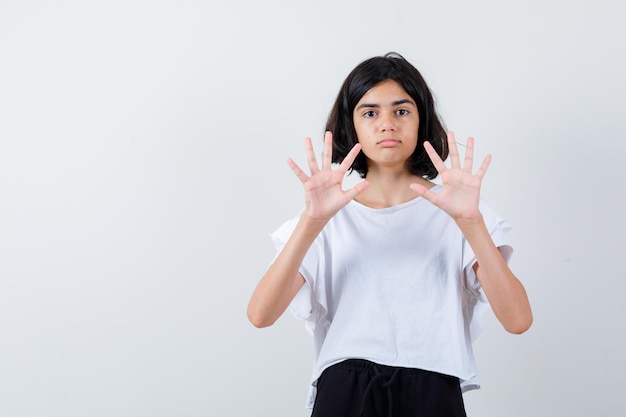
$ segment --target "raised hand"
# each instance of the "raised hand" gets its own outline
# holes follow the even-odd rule
[[[439,173],[442,181],[442,189],[436,193],[419,184],[411,184],[410,188],[450,215],[456,222],[469,221],[480,218],[479,205],[481,183],[491,160],[491,155],[486,156],[477,172],[473,174],[473,165],[474,139],[470,136],[467,141],[466,150],[463,165],[461,164],[458,150],[453,132],[449,132],[447,137],[449,149],[450,169],[446,166],[430,143],[425,142],[424,147]]]
[[[332,170],[332,132],[325,132],[324,144],[321,170],[318,165],[310,138],[305,138],[305,145],[310,175],[308,175],[290,158],[286,161],[290,167],[303,184],[305,193],[306,210],[310,218],[316,220],[327,221],[361,192],[366,189],[369,184],[365,181],[360,182],[350,189],[344,191],[342,187],[343,180],[348,170],[361,149],[359,144],[355,145],[336,170]]]

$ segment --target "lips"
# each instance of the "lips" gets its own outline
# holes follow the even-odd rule
[[[386,147],[392,147],[396,146],[401,143],[400,142],[399,140],[391,138],[386,138],[381,140],[377,143],[379,146]]]

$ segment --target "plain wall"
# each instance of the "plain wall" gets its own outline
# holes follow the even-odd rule
[[[530,0],[525,2],[479,1],[212,1],[134,0],[53,2],[2,0],[0,4],[0,416],[211,416],[308,416],[304,406],[312,362],[312,342],[301,322],[286,314],[271,329],[255,329],[244,316],[249,296],[275,253],[268,233],[299,211],[303,200],[300,184],[284,162],[289,156],[303,163],[305,135],[321,143],[325,118],[345,76],[361,60],[393,50],[401,53],[420,69],[434,91],[447,126],[461,139],[475,135],[478,159],[491,152],[494,159],[484,182],[483,195],[513,226],[514,255],[511,266],[527,287],[536,318],[532,329],[521,336],[508,335],[488,312],[485,331],[475,346],[483,389],[465,395],[469,416],[614,416],[624,412],[626,287],[622,261],[625,242],[624,170],[626,91],[625,4],[621,1]]]

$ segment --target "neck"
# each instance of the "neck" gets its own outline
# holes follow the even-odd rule
[[[366,179],[371,185],[355,199],[356,201],[364,205],[374,208],[383,208],[390,207],[407,202],[418,196],[408,187],[412,183],[416,183],[421,184],[429,188],[435,184],[421,177],[412,175],[406,171],[400,172],[382,172],[378,171],[368,172]]]

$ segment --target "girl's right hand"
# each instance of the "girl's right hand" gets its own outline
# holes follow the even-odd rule
[[[319,168],[310,137],[305,138],[305,145],[307,156],[307,161],[310,171],[309,176],[289,157],[287,163],[302,183],[305,191],[305,214],[312,220],[326,222],[332,218],[337,212],[368,187],[369,183],[365,181],[360,182],[350,189],[343,191],[342,186],[344,177],[361,149],[360,143],[355,145],[336,170],[332,170],[332,132],[326,132],[322,157],[322,169]]]

